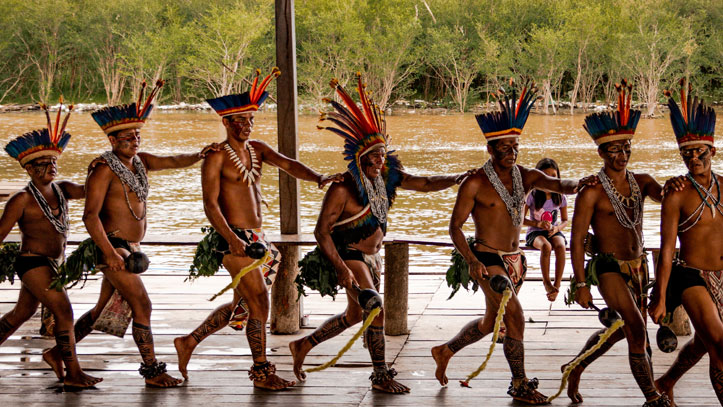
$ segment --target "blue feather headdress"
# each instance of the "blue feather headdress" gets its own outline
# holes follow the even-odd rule
[[[670,116],[671,122],[679,147],[695,144],[706,144],[714,147],[714,135],[716,115],[714,110],[710,107],[705,105],[703,100],[699,101],[697,96],[691,100],[691,88],[689,84],[686,93],[686,82],[684,78],[680,80],[681,91],[680,89],[681,104],[680,108],[672,97],[672,92],[667,89],[664,93],[669,98],[668,103],[670,110]]]
[[[65,130],[70,114],[74,107],[72,104],[68,106],[68,112],[61,124],[60,118],[63,106],[63,99],[61,95],[58,111],[56,118],[55,126],[51,125],[51,120],[47,105],[41,103],[41,107],[45,112],[48,128],[31,131],[9,142],[5,147],[6,152],[12,157],[18,160],[21,166],[22,166],[39,157],[48,156],[58,157],[63,151],[67,145],[71,136]]]
[[[516,89],[514,85],[514,81],[511,77],[510,84],[513,93],[509,96],[501,87],[497,92],[492,94],[498,100],[501,110],[499,111],[476,115],[477,122],[487,141],[491,141],[509,137],[518,137],[521,133],[528,118],[531,109],[537,99],[536,94],[537,90],[534,84],[525,83],[518,99]]]
[[[143,98],[146,86],[145,80],[141,86],[141,90],[139,94],[138,101],[134,103],[115,106],[108,106],[92,113],[91,115],[96,122],[106,134],[127,129],[140,129],[148,118],[153,108],[152,102],[165,82],[162,80],[158,80],[154,88],[144,103]]]
[[[610,142],[620,140],[628,140],[632,139],[639,121],[642,112],[638,110],[631,110],[631,102],[632,86],[624,78],[620,84],[614,84],[618,93],[617,110],[599,113],[594,113],[586,116],[583,126],[595,142],[597,146]]]
[[[274,67],[271,73],[267,76],[259,83],[260,70],[256,69],[256,77],[250,90],[241,94],[234,94],[206,100],[213,109],[222,117],[247,112],[253,112],[258,110],[268,96],[268,92],[265,91],[272,79],[280,76],[281,72],[278,67]]]
[[[368,196],[361,179],[363,175],[361,168],[361,157],[370,152],[380,148],[387,149],[388,137],[386,133],[386,124],[384,115],[365,90],[365,86],[362,82],[361,74],[357,72],[357,90],[362,106],[361,110],[351,97],[335,78],[331,80],[330,85],[342,100],[343,104],[324,98],[324,102],[331,104],[335,111],[331,112],[321,113],[320,121],[331,121],[336,126],[316,126],[320,129],[326,129],[340,136],[345,140],[343,153],[345,160],[349,161],[347,167],[355,181],[359,195],[364,205],[368,204]],[[381,173],[386,182],[387,195],[391,203],[396,194],[395,190],[401,180],[401,163],[396,155],[392,155],[392,151],[386,151],[386,158]]]

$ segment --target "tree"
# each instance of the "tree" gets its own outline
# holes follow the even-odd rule
[[[272,3],[261,0],[257,1],[248,1],[236,0],[227,5],[211,5],[206,13],[196,22],[190,25],[187,38],[193,38],[189,52],[184,58],[179,67],[179,72],[190,80],[194,88],[206,90],[214,97],[241,92],[243,77],[254,71],[252,67],[245,63],[250,53],[249,47],[254,40],[263,36],[265,31],[271,29]]]

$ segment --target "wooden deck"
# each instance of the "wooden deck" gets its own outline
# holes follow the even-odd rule
[[[62,393],[53,374],[40,359],[42,350],[54,344],[53,340],[38,336],[39,318],[34,317],[0,347],[0,401],[4,406],[23,405],[114,405],[195,406],[264,404],[358,406],[459,406],[469,403],[486,406],[516,405],[506,394],[510,375],[500,347],[496,350],[486,371],[471,383],[473,388],[462,388],[456,383],[479,365],[489,345],[488,339],[462,350],[452,361],[448,369],[449,387],[441,388],[434,377],[434,362],[429,353],[430,348],[451,338],[466,322],[480,314],[483,296],[460,292],[453,300],[445,301],[450,292],[440,275],[416,274],[411,268],[409,302],[409,335],[387,336],[387,360],[394,363],[401,381],[412,387],[412,394],[393,396],[370,391],[368,378],[371,368],[367,351],[358,342],[335,367],[310,375],[307,381],[287,391],[277,393],[255,390],[245,374],[251,360],[245,336],[230,329],[224,329],[200,345],[189,365],[190,380],[178,389],[147,389],[137,372],[140,359],[130,334],[121,339],[94,332],[78,345],[81,365],[92,374],[106,378],[97,388],[77,393]],[[594,312],[563,305],[562,294],[550,309],[540,281],[530,281],[524,287],[520,296],[528,319],[525,342],[528,375],[540,378],[542,391],[550,395],[557,390],[561,375],[558,367],[572,358],[599,324]],[[178,376],[173,338],[191,332],[222,300],[207,302],[210,296],[229,281],[226,274],[200,280],[192,284],[183,282],[182,270],[175,274],[151,269],[143,276],[155,308],[152,317],[157,355],[160,360],[168,362],[171,373]],[[644,400],[629,371],[626,345],[621,342],[587,370],[580,387],[587,406],[640,406]],[[288,342],[308,333],[321,322],[344,308],[344,300],[335,302],[313,295],[305,299],[304,313],[309,315],[308,326],[295,335],[269,335],[267,341],[269,355],[283,377],[293,378]],[[707,355],[676,387],[678,405],[719,406],[708,379]],[[306,366],[318,365],[331,358],[353,333],[351,329],[340,336],[318,346],[306,359]],[[82,290],[70,290],[76,318],[91,307],[97,297],[100,282],[91,280]],[[18,285],[0,284],[0,313],[10,311],[17,297]],[[663,354],[656,350],[654,356],[656,375],[660,375],[671,363],[676,354]],[[552,405],[569,405],[564,394]]]

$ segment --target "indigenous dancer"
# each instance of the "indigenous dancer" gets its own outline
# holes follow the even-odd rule
[[[11,197],[7,203],[0,219],[0,242],[4,239],[17,222],[23,239],[14,261],[14,267],[8,267],[0,273],[12,281],[14,271],[22,282],[16,306],[0,319],[0,345],[36,312],[38,303],[42,303],[54,316],[55,322],[54,333],[59,353],[57,360],[48,361],[66,386],[81,388],[89,387],[103,380],[85,374],[78,363],[75,345],[76,340],[73,331],[73,312],[66,291],[48,289],[58,267],[63,261],[69,227],[69,217],[67,200],[84,198],[84,187],[67,181],[54,182],[57,172],[57,160],[65,148],[71,136],[64,130],[73,106],[68,107],[69,111],[61,125],[62,97],[55,123],[52,127],[47,106],[42,105],[46,112],[48,128],[29,132],[11,141],[4,149],[27,171],[31,180],[25,188]],[[7,258],[2,262],[9,265],[12,260]],[[68,371],[65,375],[63,364]]]
[[[530,404],[546,404],[546,396],[537,391],[538,382],[536,378],[528,379],[525,372],[523,339],[524,325],[523,311],[516,294],[523,283],[526,272],[526,259],[519,245],[519,240],[526,194],[532,189],[568,194],[576,192],[578,182],[553,178],[536,169],[529,169],[516,164],[519,146],[518,140],[536,98],[536,88],[524,86],[518,101],[514,87],[510,98],[501,88],[498,95],[501,111],[476,116],[479,125],[487,141],[487,150],[491,157],[477,173],[464,181],[460,187],[450,222],[449,232],[456,249],[469,266],[469,274],[483,289],[486,299],[486,309],[484,317],[471,321],[452,339],[444,344],[433,347],[431,352],[437,366],[435,374],[441,385],[447,385],[446,368],[452,356],[467,345],[477,342],[493,330],[501,295],[493,291],[489,284],[489,278],[499,274],[508,276],[513,284],[515,292],[508,303],[504,317],[506,332],[503,348],[512,373],[512,379],[507,393],[515,399]],[[475,225],[475,237],[473,242],[468,243],[461,228],[471,214]]]
[[[166,374],[166,364],[156,360],[150,324],[151,302],[140,275],[127,271],[123,260],[133,252],[140,251],[140,242],[144,236],[147,225],[146,214],[146,203],[149,191],[147,171],[181,168],[190,166],[202,159],[214,146],[208,146],[198,153],[161,157],[145,152],[138,152],[141,140],[140,130],[148,118],[153,107],[152,102],[163,83],[159,80],[144,104],[142,90],[137,103],[106,107],[91,114],[108,137],[112,150],[102,154],[100,158],[95,160],[87,178],[85,208],[83,218],[86,228],[101,255],[103,265],[97,266],[104,274],[98,303],[92,309],[81,316],[75,325],[75,335],[78,341],[99,327],[96,323],[102,315],[106,315],[113,309],[129,307],[132,315],[132,334],[143,361],[139,370],[149,387],[174,387],[182,382]],[[119,322],[118,335],[122,337],[127,327],[128,320]],[[49,359],[58,358],[58,349],[54,348],[43,355]]]
[[[710,378],[719,401],[723,404],[723,292],[723,205],[720,188],[723,178],[711,170],[712,159],[716,152],[714,145],[715,111],[685,92],[685,82],[681,82],[681,107],[679,107],[668,92],[671,121],[683,160],[689,171],[686,177],[685,190],[665,195],[662,206],[661,244],[660,259],[656,274],[656,283],[650,309],[651,318],[657,322],[679,305],[683,305],[695,327],[695,336],[680,351],[674,363],[665,374],[656,381],[657,388],[673,400],[673,388],[684,373],[696,364],[707,351],[710,357]],[[680,254],[674,259],[676,236],[680,242]]]
[[[176,338],[174,342],[177,351],[180,371],[187,380],[187,365],[196,346],[207,337],[227,325],[241,331],[244,327],[254,363],[248,374],[255,387],[279,391],[295,384],[276,375],[275,365],[266,359],[266,324],[269,312],[268,289],[272,284],[280,259],[279,251],[266,240],[262,227],[262,199],[260,187],[263,163],[272,165],[299,179],[316,182],[320,188],[332,181],[340,179],[341,175],[329,176],[321,175],[300,162],[280,154],[262,141],[250,139],[254,123],[254,114],[267,98],[266,88],[272,79],[281,74],[277,67],[259,83],[259,70],[250,91],[207,100],[222,118],[227,137],[222,146],[223,150],[209,155],[202,165],[202,181],[204,208],[212,227],[197,248],[191,272],[191,278],[215,274],[222,263],[233,278],[254,261],[244,251],[250,243],[262,241],[270,252],[269,259],[260,267],[243,276],[234,292],[233,301],[220,306],[210,314],[204,322],[188,335]]]
[[[324,274],[323,281],[330,281],[333,288],[329,294],[335,294],[337,283],[346,289],[348,305],[344,312],[328,319],[311,334],[289,344],[294,364],[294,372],[299,380],[304,381],[306,376],[302,369],[305,357],[313,347],[337,335],[366,318],[356,299],[360,289],[380,289],[381,258],[379,254],[387,227],[387,214],[396,196],[396,188],[425,192],[443,190],[461,182],[467,174],[424,177],[414,176],[405,172],[398,158],[389,151],[384,115],[366,93],[360,74],[357,74],[357,89],[363,109],[359,108],[342,86],[334,78],[329,85],[335,89],[344,104],[328,100],[337,112],[322,113],[321,120],[331,121],[336,127],[322,127],[345,138],[344,156],[349,162],[343,181],[330,187],[324,198],[315,231],[318,247],[300,262],[301,271],[297,284],[310,283],[312,276]],[[410,391],[408,387],[394,380],[395,370],[388,367],[385,360],[384,315],[383,310],[365,332],[364,339],[373,364],[373,371],[370,377],[372,388],[389,393],[402,393]],[[310,288],[316,289],[325,288],[310,284]]]
[[[575,404],[583,400],[578,390],[580,377],[585,368],[623,338],[628,340],[630,370],[646,399],[644,406],[669,406],[668,397],[656,391],[653,381],[651,351],[646,333],[647,303],[646,293],[648,281],[647,255],[644,251],[642,225],[644,199],[648,196],[657,202],[661,200],[662,188],[649,174],[633,174],[627,168],[631,153],[631,143],[641,112],[630,108],[632,85],[623,80],[621,85],[617,83],[618,99],[617,111],[592,114],[586,117],[584,126],[598,147],[598,153],[605,165],[597,174],[601,184],[583,190],[576,199],[571,238],[571,258],[575,276],[571,284],[570,299],[574,298],[583,308],[591,308],[590,285],[598,285],[599,290],[608,306],[619,313],[625,323],[622,329],[615,332],[602,347],[580,363],[569,376],[568,395]],[[580,354],[596,344],[603,330],[594,333],[587,342]],[[586,238],[592,250],[592,259],[584,266]],[[587,233],[591,225],[595,236]]]

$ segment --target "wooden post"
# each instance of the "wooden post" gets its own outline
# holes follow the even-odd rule
[[[292,159],[297,159],[298,153],[297,145],[298,141],[297,132],[297,87],[295,41],[294,0],[275,0],[276,36],[276,50],[277,64],[282,74],[276,79],[278,108],[277,113],[278,139],[278,148],[280,153]],[[275,334],[292,334],[298,331],[300,327],[299,308],[294,281],[298,272],[299,249],[294,245],[281,245],[279,248],[283,257],[280,269],[272,288],[271,301],[271,332]],[[298,204],[299,190],[297,180],[279,170],[280,214],[280,230],[282,234],[299,234],[299,211]]]
[[[385,258],[384,295],[385,329],[386,335],[404,335],[408,334],[407,318],[408,310],[408,285],[409,243],[390,243],[385,246]]]

